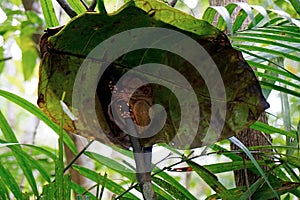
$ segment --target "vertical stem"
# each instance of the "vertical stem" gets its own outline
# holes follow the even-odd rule
[[[155,195],[151,181],[151,174],[150,176],[151,168],[151,147],[149,148],[142,148],[139,141],[137,131],[134,123],[131,117],[128,117],[124,118],[126,125],[126,130],[129,134],[133,149],[135,162],[136,164],[136,175],[138,183],[143,195],[144,200],[154,200],[156,199]],[[122,112],[129,112],[129,108],[125,101],[121,101],[120,104],[122,108]]]
[[[63,158],[63,133],[64,117],[64,113],[62,107],[61,110],[62,115],[61,113],[60,125],[58,143],[58,158],[56,164],[55,181],[56,195],[56,199],[61,200],[59,199],[63,200],[64,198],[64,185],[63,181],[64,181],[63,171],[64,167]],[[61,101],[63,101],[65,97],[65,92],[63,92],[63,94],[61,98]]]

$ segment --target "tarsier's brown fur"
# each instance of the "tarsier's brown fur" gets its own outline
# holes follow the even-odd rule
[[[127,115],[122,113],[122,109],[118,102],[122,100],[129,104],[130,111],[130,115],[132,119],[137,126],[138,133],[141,133],[147,129],[147,125],[149,125],[151,120],[149,111],[153,103],[152,89],[150,84],[144,84],[144,81],[139,78],[127,78],[123,79],[120,85],[121,88],[118,88],[114,85],[110,85],[111,90],[113,94],[112,100],[109,106],[109,117],[120,129],[124,130],[124,121],[121,116]],[[117,116],[112,115],[112,108],[117,112]],[[136,85],[144,85],[140,87],[136,89]]]

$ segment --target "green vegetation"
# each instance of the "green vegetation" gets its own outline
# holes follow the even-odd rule
[[[242,8],[232,24],[230,15],[238,4],[233,2],[225,7],[202,7],[202,19],[211,23],[219,12],[223,18],[218,19],[217,28],[227,32],[234,48],[242,52],[249,65],[257,69],[256,73],[264,95],[273,108],[282,107],[276,111],[267,110],[269,125],[259,122],[254,123],[251,128],[272,136],[272,144],[265,146],[255,146],[243,150],[247,153],[259,154],[264,160],[244,161],[240,156],[240,151],[230,151],[227,140],[209,146],[206,152],[201,154],[201,150],[189,151],[179,151],[162,144],[156,147],[172,153],[153,169],[153,183],[158,199],[247,199],[251,195],[253,199],[269,199],[279,195],[281,199],[300,198],[299,158],[300,112],[300,71],[300,38],[299,1],[277,1],[266,3],[260,0],[240,5]],[[39,58],[37,49],[38,39],[45,28],[64,24],[69,20],[68,16],[60,14],[60,7],[50,1],[40,0],[43,15],[39,14],[35,6],[28,6],[29,1],[9,0],[2,0],[0,23],[0,76],[1,80],[0,91],[0,199],[70,199],[74,199],[72,191],[79,195],[78,199],[141,199],[137,190],[133,164],[124,159],[103,155],[89,148],[81,152],[93,162],[94,169],[78,164],[67,165],[63,153],[63,141],[75,155],[79,153],[73,140],[62,128],[65,122],[61,120],[59,126],[50,119],[36,106],[37,94],[37,79]],[[234,187],[232,170],[247,169],[262,176],[254,184],[241,187]],[[70,167],[92,182],[88,189],[74,182],[66,171]],[[67,0],[71,7],[78,14],[85,12],[85,8],[90,2],[83,4],[79,1]],[[108,14],[120,6],[115,1],[104,1]],[[171,172],[179,166],[190,166],[194,171],[185,173]],[[125,158],[133,159],[132,153],[118,148],[112,149]],[[180,0],[175,7],[189,13],[188,7]],[[53,135],[56,139],[55,132],[60,140],[52,146],[48,135]],[[269,166],[269,171],[262,171],[258,166]],[[270,150],[262,153],[261,148]],[[202,161],[209,158],[209,163]],[[106,10],[100,5],[101,10]],[[18,54],[23,57],[18,59]],[[204,5],[204,1],[198,3]],[[246,20],[248,25],[244,27]]]

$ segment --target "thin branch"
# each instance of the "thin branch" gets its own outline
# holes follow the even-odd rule
[[[71,7],[67,2],[66,0],[56,0],[63,9],[69,16],[69,17],[73,18],[73,17],[77,16],[77,14]]]
[[[4,62],[8,60],[12,59],[12,57],[8,57],[6,58],[0,59],[0,62]]]
[[[92,1],[89,6],[88,11],[94,11],[96,7],[97,3],[97,0],[92,0]]]
[[[83,1],[85,0],[80,0],[81,4],[84,6],[87,11],[89,11],[88,5]]]
[[[107,174],[105,171],[103,183],[101,188],[100,195],[95,196],[100,200],[102,199],[104,191],[105,186],[107,179]]]
[[[65,167],[63,172],[66,172],[75,162],[88,148],[95,140],[93,140],[89,141],[89,142],[76,156],[69,164]]]

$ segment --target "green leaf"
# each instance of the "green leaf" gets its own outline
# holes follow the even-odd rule
[[[100,180],[101,184],[105,179],[105,188],[118,195],[119,195],[125,192],[126,191],[121,185],[116,183],[109,179],[95,172],[94,171],[81,166],[75,165],[73,165],[72,168],[77,171],[84,176],[95,182],[97,182]],[[127,192],[124,196],[124,197],[128,197],[132,199],[140,199],[136,197],[136,196],[129,192]]]
[[[256,26],[259,27],[260,24],[261,26],[270,21],[270,19],[266,10],[263,6],[257,5],[252,5],[250,6],[258,12],[258,13],[253,20],[249,25],[248,28],[251,29]]]
[[[300,197],[300,193],[299,189],[297,189],[291,192],[289,192],[297,197]]]
[[[54,133],[59,133],[59,127],[46,116],[41,110],[31,103],[24,99],[12,93],[2,90],[0,90],[0,96],[1,96],[18,105],[24,109],[31,113],[41,120],[52,129],[56,132]],[[64,141],[66,144],[75,155],[77,154],[77,151],[74,143],[70,137],[65,131],[64,134]]]
[[[23,159],[25,162],[29,164],[31,169],[30,170],[34,169],[38,170],[38,171],[44,179],[48,182],[50,182],[51,181],[49,171],[45,171],[47,170],[38,162],[37,161],[37,160],[32,157],[24,152],[20,151],[17,151],[14,153],[18,154],[18,157]]]
[[[288,163],[293,166],[298,167],[296,168],[300,168],[300,162],[299,157],[296,157],[291,155],[285,154],[287,155],[283,155],[285,156],[280,159]]]
[[[56,159],[56,155],[49,151],[45,148],[44,148],[37,146],[29,144],[25,144],[13,143],[9,143],[6,141],[0,139],[0,148],[3,147],[5,147],[13,145],[20,145],[30,147],[30,148],[39,152],[45,154],[46,157],[51,159],[54,160]]]
[[[290,106],[287,94],[282,92],[280,93],[282,116],[284,128],[284,130],[289,131],[291,131],[292,127],[291,120]],[[291,141],[295,138],[287,137],[286,138],[286,146],[295,146],[299,143],[298,142],[297,140]],[[287,155],[292,155],[294,151],[288,150],[286,151]]]
[[[64,195],[64,185],[65,185],[63,177],[64,171],[63,154],[64,154],[63,147],[63,113],[61,117],[60,127],[58,135],[59,135],[58,144],[58,157],[55,162],[55,179],[56,195],[56,199],[60,200],[64,200],[65,196]]]
[[[299,84],[296,84],[292,82],[282,78],[279,78],[275,76],[264,73],[259,72],[255,72],[256,75],[263,78],[270,80],[273,80],[274,82],[276,81],[283,84],[293,87],[294,87],[293,90],[295,90],[300,89],[300,88]]]
[[[274,183],[272,183],[274,186],[274,190],[279,194],[283,194],[288,193],[294,191],[298,188],[300,184],[299,183],[285,182],[279,180]],[[273,191],[271,191],[265,184],[264,186],[258,189],[251,197],[254,199],[258,200],[262,200],[276,198],[276,195],[274,195]]]
[[[77,196],[79,196],[78,199],[79,200],[79,197],[84,197],[80,200],[84,200],[85,196],[87,200],[89,199],[92,200],[98,200],[91,192],[85,191],[87,190],[83,187],[77,184],[78,183],[71,182],[71,186],[72,190],[78,194]],[[80,196],[80,194],[85,194],[84,196]]]
[[[231,162],[224,162],[216,164],[206,165],[202,166],[204,167],[212,173],[214,174],[218,173],[229,172],[235,170],[248,169],[252,169],[254,171],[258,171],[252,168],[255,168],[255,166],[251,161],[235,161]],[[270,162],[264,161],[257,161],[257,163],[261,166],[266,165]]]
[[[232,36],[233,32],[230,15],[228,11],[227,11],[225,7],[219,6],[209,6],[211,7],[207,8],[203,15],[203,19],[208,21],[208,22],[212,23],[215,18],[216,14],[216,13],[220,14],[222,18],[218,20],[218,25],[217,27],[221,30],[225,30],[226,26],[227,28],[227,30]],[[226,22],[224,25],[222,22],[222,20]]]
[[[123,165],[119,163],[113,159],[93,152],[85,152],[85,155],[89,157],[102,165],[107,167],[119,173],[124,177],[126,177],[131,180],[134,180],[135,178],[135,171],[134,171]]]
[[[227,189],[226,188],[226,187],[219,182],[217,177],[204,167],[192,161],[188,160],[186,162],[189,166],[193,168],[193,169],[208,185],[217,193],[225,193]]]
[[[203,20],[205,20],[211,24],[213,24],[215,17],[215,16],[217,12],[216,10],[210,7],[206,9],[202,17]]]
[[[248,36],[247,38],[251,37],[267,39],[271,40],[287,42],[295,43],[290,45],[292,46],[293,47],[292,45],[296,46],[297,43],[300,43],[300,39],[298,38],[296,38],[291,35],[287,35],[282,32],[270,33],[262,31],[259,30],[260,29],[256,30],[255,29],[253,30],[247,31],[239,33],[237,36],[241,35],[242,36]],[[237,37],[233,37],[234,40]],[[281,44],[279,43],[278,45],[280,46]],[[263,36],[262,33],[262,32],[263,32]]]
[[[75,13],[80,14],[81,14],[87,11],[85,7],[81,1],[75,0],[67,0],[67,1],[70,6],[70,7],[74,9]]]
[[[175,179],[167,173],[156,167],[153,170],[153,174],[155,174],[155,176],[158,176],[169,183],[178,190],[182,192],[188,199],[192,200],[196,200],[196,198],[183,186]],[[111,167],[112,170],[119,169],[118,172],[121,173],[123,173],[119,171],[123,170],[123,166],[121,165],[119,166],[114,166],[116,164],[107,163],[105,160],[103,162],[101,157],[100,157],[96,159],[100,161],[101,161],[102,165],[108,166],[109,167],[113,165],[113,166],[115,167]],[[115,147],[113,149],[117,151],[127,157],[131,159],[133,159],[133,155],[131,151],[126,150]],[[171,147],[164,144],[158,144],[170,150],[173,149],[175,152],[176,150]],[[168,195],[164,193],[160,195],[164,195],[168,196]],[[134,173],[134,171],[130,171],[133,173]],[[124,176],[127,177],[127,175]],[[130,178],[129,175],[128,178]],[[177,154],[180,155],[182,154]],[[124,168],[127,169],[129,168]]]
[[[254,129],[268,134],[277,133],[287,136],[291,137],[296,138],[296,131],[292,131],[294,130],[288,132],[288,131],[283,130],[266,124],[262,122],[257,121],[256,123],[255,121],[255,123],[251,125],[251,129],[252,128]]]
[[[155,176],[158,176],[169,183],[179,191],[181,191],[188,199],[192,200],[196,200],[196,198],[183,186],[175,179],[167,173],[156,167],[153,170],[153,174],[155,174]],[[133,155],[131,151],[126,150],[115,147],[113,149],[117,151],[127,157],[131,159],[133,159]],[[171,147],[164,144],[158,144],[170,150],[173,149],[175,152],[176,150]],[[110,169],[121,169],[117,171],[123,170],[123,166],[115,166]],[[113,165],[110,163],[104,164],[107,162],[103,161],[103,165],[109,166],[108,167]],[[100,156],[98,159],[98,160],[102,160]],[[126,177],[128,176],[126,175],[125,175]],[[181,155],[180,153],[179,155]],[[126,169],[128,169],[127,167]],[[129,176],[128,178],[130,178]],[[163,195],[162,193],[161,195]],[[133,171],[132,172],[133,174]]]
[[[264,73],[261,73],[261,81],[270,83],[275,85],[275,82],[280,80],[282,80],[277,77],[279,77],[278,73],[275,73],[272,71],[265,70]],[[270,89],[262,88],[263,93],[266,98],[268,98],[272,90]],[[280,65],[284,65],[283,64],[284,59],[280,57],[278,58],[273,59],[271,60]],[[271,67],[275,68],[279,68],[277,66],[272,63],[267,64]],[[255,75],[259,75],[260,71],[259,73],[257,69],[258,74]],[[283,82],[286,82],[284,81],[286,80],[282,79]],[[289,82],[287,81],[287,83],[291,83]]]
[[[289,163],[285,163],[282,168],[282,173],[283,171],[281,178],[276,171],[276,174],[278,177],[287,182],[291,182],[292,181],[298,183],[300,182],[300,178],[296,172],[291,166],[294,166],[292,165],[287,164]]]
[[[237,154],[230,151],[229,151],[221,146],[216,144],[212,144],[214,145],[210,145],[209,147],[216,151],[217,154],[219,154],[223,155],[227,157],[233,161],[241,161],[244,159],[240,157],[242,156],[237,155]]]
[[[97,0],[97,4],[98,10],[99,10],[101,14],[107,14],[106,8],[105,7],[104,0]]]
[[[239,2],[234,4],[237,4],[240,9],[241,7],[241,10],[237,16],[238,16],[235,21],[233,26],[236,26],[236,30],[238,30],[241,26],[247,17],[248,16],[250,20],[251,22],[252,20],[253,25],[256,26],[256,22],[254,16],[251,6],[247,3],[241,2]],[[235,32],[235,29],[232,30]]]
[[[285,77],[286,78],[290,78],[295,80],[296,81],[300,81],[300,77],[299,77],[283,68],[272,67],[272,66],[267,65],[252,61],[248,61],[248,62],[251,66],[266,70],[267,71],[271,71],[271,72]],[[273,63],[272,63],[273,65],[275,64]]]
[[[2,187],[5,182],[5,184],[10,190],[16,199],[20,200],[24,199],[22,197],[22,192],[21,192],[18,184],[15,180],[11,173],[5,168],[4,167],[2,163],[0,163],[0,187],[1,185]],[[5,193],[0,194],[6,196],[8,195],[6,191]],[[0,190],[4,190],[6,188],[4,185],[3,189],[1,186],[1,189]],[[7,198],[2,198],[5,199]],[[7,199],[9,199],[8,197]]]
[[[95,196],[99,197],[97,198],[101,200],[103,196],[105,186],[107,178],[107,174],[105,171],[104,178],[101,189],[100,194],[99,193],[99,188],[100,180],[96,183],[98,184],[97,187],[97,194],[96,192],[97,195]]]
[[[275,85],[273,84],[271,84],[267,82],[260,81],[260,83],[263,89],[264,88],[272,89],[282,92],[292,95],[293,95],[297,97],[300,97],[300,93],[294,90],[288,89],[284,87]]]
[[[56,199],[55,194],[55,183],[51,183],[43,186],[43,190],[42,193],[44,198],[47,199]]]
[[[174,200],[174,198],[166,192],[160,188],[155,185],[153,186],[156,196],[157,199],[172,200]]]
[[[276,196],[273,192],[264,181],[262,178],[258,179],[255,183],[251,184],[250,189],[250,195],[248,191],[245,192],[244,195],[239,198],[241,200],[245,200],[249,199],[249,196],[254,199],[261,200],[276,198]],[[272,175],[269,175],[270,182],[276,192],[280,195],[291,192],[295,191],[296,188],[299,187],[299,183],[296,183],[283,181]]]
[[[38,57],[38,53],[36,49],[36,46],[33,40],[32,39],[32,31],[36,31],[30,26],[24,27],[22,26],[20,37],[20,47],[22,51],[22,62],[24,79],[28,81],[31,77],[33,73],[33,71],[36,65],[36,61]]]
[[[62,180],[63,184],[61,185],[56,182],[57,180],[48,184],[43,186],[43,190],[42,195],[43,193],[43,199],[57,199],[70,200],[71,194],[71,176],[68,174],[62,176]],[[63,192],[59,192],[60,189]],[[61,196],[58,196],[59,195]]]
[[[261,168],[251,153],[244,144],[240,142],[237,138],[233,136],[234,137],[229,138],[229,140],[241,149],[243,150],[243,151],[249,158],[255,166],[264,180],[267,184],[270,189],[277,199],[280,199],[278,194],[274,189],[270,183],[266,175]]]
[[[171,199],[183,200],[184,199],[189,199],[189,197],[185,196],[185,194],[180,190],[177,189],[179,188],[174,187],[173,184],[166,181],[162,179],[156,177],[152,177],[152,179],[161,189],[156,192],[160,193],[163,197],[167,196],[171,196],[172,197]],[[169,195],[167,195],[159,192],[163,191],[162,190],[166,191]]]
[[[7,182],[2,179],[2,177],[1,179],[2,175],[0,175],[0,199],[9,199],[9,191],[6,186],[5,184]],[[14,196],[16,196],[15,194]]]
[[[289,0],[289,1],[293,6],[298,14],[299,16],[300,14],[300,1],[298,0]]]
[[[26,11],[25,14],[27,17],[28,21],[30,21],[30,25],[31,24],[35,27],[43,26],[43,20],[39,15],[39,14],[33,11]]]
[[[234,22],[233,23],[233,33],[237,32],[240,28],[241,29],[244,24],[245,20],[249,18],[247,18],[248,16],[248,15],[243,9],[241,10],[240,10],[237,16],[238,16]],[[252,22],[254,23],[255,21],[253,20]]]
[[[248,190],[242,195],[241,196],[239,199],[240,200],[245,200],[249,199],[256,190],[258,190],[258,189],[264,182],[263,183],[264,179],[262,178],[259,179],[250,186],[250,191]]]
[[[236,46],[240,49],[244,49],[250,51],[255,51],[267,53],[276,55],[277,56],[282,56],[296,61],[300,61],[300,57],[296,55],[293,55],[285,52],[286,48],[283,47],[283,45],[280,47],[272,49],[266,47],[262,47],[250,45],[239,44]],[[236,45],[235,43],[234,45]],[[281,48],[282,47],[284,48]]]
[[[296,181],[297,183],[297,179],[294,179],[294,174],[293,170],[289,167],[287,163],[284,163],[282,166],[276,167],[273,171],[277,178],[278,178],[284,181],[288,181],[287,182],[292,180],[296,180],[295,183]],[[291,177],[291,178],[289,177],[290,175]]]
[[[188,190],[183,186],[175,179],[167,173],[163,171],[162,171],[156,175],[162,178],[174,187],[177,191],[181,191],[181,192],[187,199],[192,200],[196,200],[197,198],[191,194],[189,190]],[[156,167],[153,171],[153,173],[156,173],[157,170],[161,170],[157,168]]]
[[[221,196],[220,194],[215,194],[208,196],[207,196],[205,200],[210,200],[219,199],[223,198],[221,199],[237,199],[242,200],[241,196],[242,196],[245,190],[245,187],[238,187],[236,188],[230,189],[226,192],[227,194],[222,197]]]
[[[35,34],[38,28],[41,24],[37,23],[41,23],[40,19],[29,12],[28,11],[27,16],[28,20],[21,23],[21,25],[20,32],[21,30],[20,37],[19,46],[20,46],[22,53],[22,66],[24,78],[25,80],[29,80],[31,77],[33,73],[33,71],[36,65],[36,62],[38,58],[38,52],[36,47],[37,47],[35,43],[32,38],[33,38],[33,34]]]
[[[56,159],[56,155],[52,152],[48,150],[44,147],[40,147],[35,145],[27,144],[22,144],[23,146],[27,146],[31,148],[32,149],[44,154],[46,157],[52,159],[54,161]]]
[[[268,39],[264,39],[264,37],[256,38],[252,37],[240,36],[236,36],[235,35],[234,40],[242,42],[249,42],[256,43],[258,45],[263,45],[265,46],[270,45],[277,46],[279,47],[288,49],[293,52],[296,51],[300,51],[300,48],[294,47],[290,45],[287,45],[281,42],[274,41],[274,40],[272,41]],[[294,42],[296,42],[295,39]],[[272,39],[274,39],[273,37]]]
[[[65,174],[63,179],[64,187],[63,185],[64,189],[63,192],[64,198],[62,199],[66,200],[70,200],[71,198],[71,176],[70,174],[66,174],[66,176]]]
[[[257,31],[271,34],[285,36],[290,37],[294,37],[294,39],[297,39],[297,36],[299,39],[300,31],[299,33],[299,28],[295,26],[287,25],[280,26],[270,25],[270,26],[258,28],[259,29],[254,29],[254,31]]]
[[[46,24],[46,27],[54,27],[59,25],[58,19],[57,19],[53,5],[51,0],[41,0],[41,5],[42,9]]]
[[[29,183],[33,192],[37,197],[38,195],[37,185],[33,174],[32,169],[26,159],[25,159],[28,155],[24,152],[20,146],[10,146],[8,147],[12,150],[15,157],[27,180]],[[1,111],[0,112],[0,125],[2,132],[4,136],[8,142],[18,143],[17,139]]]

